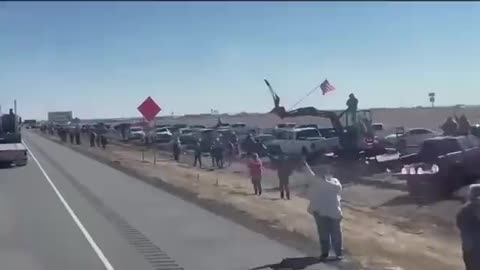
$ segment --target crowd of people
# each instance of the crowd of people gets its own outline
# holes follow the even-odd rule
[[[465,136],[470,134],[471,129],[471,125],[469,121],[465,115],[464,114],[459,117],[455,115],[454,117],[447,117],[446,121],[444,123],[441,127],[442,130],[445,136]]]
[[[331,167],[327,166],[320,168],[321,175],[317,175],[310,167],[304,158],[280,155],[275,157],[270,157],[272,168],[277,172],[280,199],[291,200],[290,179],[295,170],[302,172],[308,183],[308,188],[306,196],[309,202],[308,211],[315,220],[320,246],[320,259],[328,259],[331,251],[334,255],[334,259],[343,260],[343,247],[341,223],[343,217],[341,205],[341,198],[342,186],[340,181],[335,177]],[[480,270],[480,184],[474,184],[469,187],[467,201],[457,214],[457,226],[460,232],[462,245],[463,259],[467,270]],[[249,174],[253,192],[257,196],[262,196],[262,181],[265,171],[264,165],[258,152],[258,145],[253,136],[249,136],[242,144],[247,158],[246,164]],[[236,147],[232,142],[217,137],[211,144],[210,153],[212,160],[212,167],[224,168],[225,156],[229,165],[239,153],[235,151]],[[470,124],[466,116],[455,117],[449,117],[441,127],[447,136],[469,135],[470,131]],[[81,145],[81,131],[78,127],[74,128],[42,126],[41,131],[53,135],[55,131],[63,143],[68,141],[72,144]],[[88,131],[91,147],[101,147],[106,148],[108,138],[99,130],[92,129]],[[202,168],[202,140],[200,139],[193,145],[194,155],[193,166]],[[178,137],[173,144],[173,157],[178,163],[182,150],[182,145]]]
[[[342,186],[340,181],[335,177],[331,167],[327,166],[320,169],[322,175],[317,175],[310,167],[305,159],[286,155],[279,155],[277,158],[270,157],[272,167],[277,173],[281,199],[291,200],[290,179],[295,170],[302,172],[308,183],[307,198],[309,202],[308,211],[315,220],[320,246],[320,258],[326,260],[331,252],[334,254],[333,260],[343,260],[343,247],[341,223],[343,217],[341,205],[341,198]],[[462,249],[466,270],[480,269],[480,184],[470,186],[468,201],[457,214],[457,225],[461,233]],[[262,186],[262,181],[265,171],[264,165],[260,157],[258,145],[253,136],[249,136],[241,145],[246,154],[247,160],[246,164],[249,174],[253,192],[257,196],[261,196],[263,191]],[[469,135],[470,125],[466,117],[463,115],[459,117],[449,117],[442,128],[447,136]],[[229,163],[235,155],[232,150],[235,147],[230,147],[217,138],[212,144],[210,151],[213,167],[224,168],[224,153],[229,152]],[[194,146],[194,161],[193,165],[202,168],[202,156],[201,139]],[[181,150],[180,140],[176,140],[173,147],[174,159],[178,161]]]
[[[274,157],[270,157],[272,168],[277,172],[280,194],[280,199],[291,200],[290,183],[290,178],[295,170],[302,171],[307,179],[309,187],[308,198],[310,202],[309,212],[315,219],[321,246],[321,258],[326,259],[332,247],[336,259],[341,260],[343,257],[342,248],[342,233],[340,224],[342,219],[342,213],[340,205],[340,194],[342,187],[339,180],[333,177],[330,171],[326,170],[325,175],[317,176],[311,169],[307,162],[302,158],[285,155],[281,155]],[[262,186],[262,179],[265,172],[265,168],[259,154],[261,148],[253,136],[248,136],[242,144],[242,148],[246,154],[246,164],[252,186],[253,192],[256,196],[261,196],[263,191]],[[234,150],[238,148],[229,140],[223,140],[220,138],[215,138],[208,149],[211,157],[212,167],[223,168],[225,164],[225,159],[230,164],[235,157],[239,157],[239,151]],[[202,141],[200,138],[193,146],[193,166],[203,168],[202,155],[205,149],[202,146]],[[183,149],[180,139],[176,138],[173,143],[172,148],[172,155],[174,160],[179,162]]]
[[[221,136],[215,138],[206,148],[202,143],[203,143],[202,139],[199,139],[192,145],[194,153],[194,159],[193,166],[196,167],[197,165],[202,169],[202,155],[205,151],[205,147],[210,154],[212,167],[224,168],[226,162],[229,167],[237,154],[238,155],[239,150],[234,141],[227,139],[225,139]],[[172,150],[172,155],[175,161],[180,162],[180,157],[184,147],[181,142],[180,138],[173,139]]]
[[[100,147],[106,149],[108,142],[108,138],[104,135],[105,131],[100,128],[92,128],[89,130],[82,130],[78,125],[74,127],[47,125],[43,125],[39,128],[41,132],[46,133],[53,136],[55,132],[62,142],[67,143],[68,141],[72,144],[81,145],[81,139],[83,133],[88,133],[89,138],[91,147]]]

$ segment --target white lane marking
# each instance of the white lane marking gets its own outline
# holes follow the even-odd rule
[[[66,209],[89,243],[93,249],[104,265],[107,270],[114,270],[114,267],[110,263],[102,251],[98,246],[92,237],[87,230],[83,225],[77,216],[64,198],[54,184],[33,153],[25,142],[24,140],[23,143],[31,156],[54,191]]]

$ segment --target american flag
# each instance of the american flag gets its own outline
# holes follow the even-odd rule
[[[320,85],[321,91],[322,89],[322,94],[325,95],[327,93],[335,90],[335,87],[331,85],[328,81],[328,80],[324,79],[326,80]]]

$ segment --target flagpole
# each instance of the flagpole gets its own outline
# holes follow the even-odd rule
[[[305,96],[298,101],[292,106],[291,107],[289,110],[289,111],[296,107],[296,106],[304,100],[309,96],[315,92],[321,85],[320,83],[319,85],[318,85],[314,88],[309,91],[306,95],[307,96]]]

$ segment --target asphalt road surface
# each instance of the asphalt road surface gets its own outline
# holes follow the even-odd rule
[[[30,132],[24,132],[24,142],[30,151],[29,162],[25,167],[0,168],[0,269],[38,270],[73,269],[141,269],[245,270],[262,265],[277,262],[284,258],[306,256],[298,251],[290,248],[156,188]],[[336,269],[333,265],[317,264],[306,269]]]

